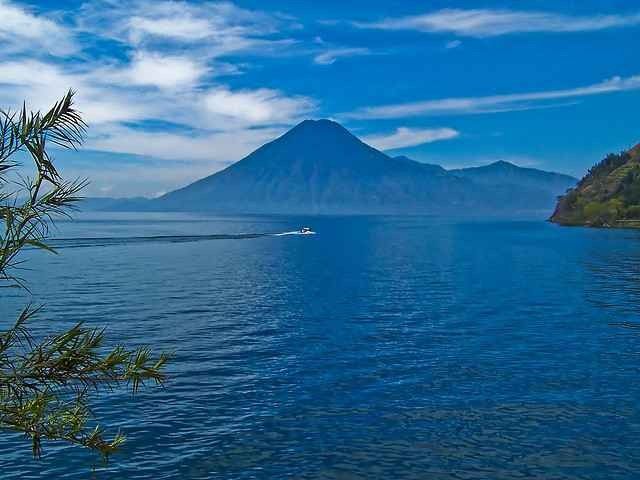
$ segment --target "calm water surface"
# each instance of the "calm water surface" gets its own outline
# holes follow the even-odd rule
[[[124,479],[632,479],[640,477],[640,332],[615,324],[640,321],[640,232],[561,228],[542,222],[448,221],[422,217],[337,217],[333,218],[149,216],[103,214],[60,226],[60,255],[32,254],[26,276],[32,282],[33,300],[48,305],[34,326],[43,334],[82,321],[95,326],[108,326],[108,340],[133,345],[145,343],[176,352],[166,389],[146,389],[134,400],[125,391],[103,395],[94,410],[106,427],[122,428],[128,437],[127,447],[97,478]],[[32,461],[28,442],[20,434],[0,437],[0,478],[6,480],[40,478],[88,479],[93,457],[73,448],[47,443],[41,461]],[[0,306],[3,327],[29,298],[23,293],[4,291]],[[239,234],[284,232],[310,223],[319,235],[245,238]]]

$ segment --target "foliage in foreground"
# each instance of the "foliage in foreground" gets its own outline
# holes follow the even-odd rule
[[[625,226],[636,227],[640,226],[640,144],[629,151],[618,154],[611,154],[589,170],[587,174],[574,189],[569,190],[559,201],[551,220],[557,223],[568,225],[608,226]]]
[[[58,440],[82,446],[97,452],[105,459],[120,448],[125,439],[120,432],[108,438],[101,427],[95,424],[89,405],[91,396],[103,390],[128,385],[135,394],[139,387],[149,381],[161,384],[165,379],[164,367],[168,357],[164,354],[154,357],[146,346],[132,351],[120,346],[110,349],[104,348],[104,330],[88,328],[79,323],[69,330],[36,341],[30,332],[29,323],[42,308],[28,305],[14,322],[0,321],[0,433],[11,431],[23,432],[30,441],[34,457],[40,457],[43,440]],[[75,150],[83,141],[87,126],[73,106],[74,93],[70,91],[46,113],[30,112],[24,107],[18,112],[0,111],[0,245],[0,289],[28,287],[18,273],[23,261],[19,256],[26,249],[38,249],[56,253],[46,244],[50,228],[57,215],[68,215],[80,198],[78,194],[87,185],[85,181],[67,181],[62,178],[47,150],[49,144]],[[27,153],[35,168],[34,177],[15,182],[8,177],[18,177],[15,155]]]

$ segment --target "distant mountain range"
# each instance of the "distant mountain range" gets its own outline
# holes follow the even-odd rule
[[[203,211],[220,213],[331,214],[530,214],[536,212],[547,215],[553,208],[557,197],[576,183],[577,179],[566,175],[519,167],[507,162],[498,162],[482,167],[446,170],[440,166],[417,162],[405,157],[391,157],[364,143],[336,122],[325,120],[306,120],[275,140],[261,147],[243,159],[221,171],[153,200],[103,202],[103,209],[170,211]]]
[[[578,184],[559,200],[551,219],[555,223],[566,225],[579,225],[601,227],[629,227],[640,228],[640,143],[633,148],[619,154],[611,154],[589,170],[587,174]]]

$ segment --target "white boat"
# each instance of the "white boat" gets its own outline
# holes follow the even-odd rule
[[[302,227],[298,232],[299,234],[304,235],[312,235],[316,233],[310,229],[312,228],[308,227]]]

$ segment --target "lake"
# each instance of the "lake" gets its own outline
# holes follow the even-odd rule
[[[145,343],[176,352],[165,389],[145,388],[133,400],[129,392],[107,392],[95,402],[95,413],[113,433],[120,427],[128,436],[127,448],[96,476],[113,479],[634,479],[640,473],[640,331],[620,324],[640,321],[640,232],[559,227],[540,221],[462,220],[421,217],[210,217],[191,215],[83,214],[75,221],[59,223],[59,255],[31,252],[25,277],[31,282],[33,301],[47,306],[33,326],[40,333],[53,332],[80,321],[108,328],[108,342],[133,346]],[[4,480],[39,478],[86,479],[96,458],[78,449],[45,442],[42,460],[32,460],[29,442],[17,434],[0,438],[0,476]],[[23,292],[4,291],[0,309],[5,327],[30,297]],[[315,236],[252,236],[293,230],[308,224],[318,232]]]

